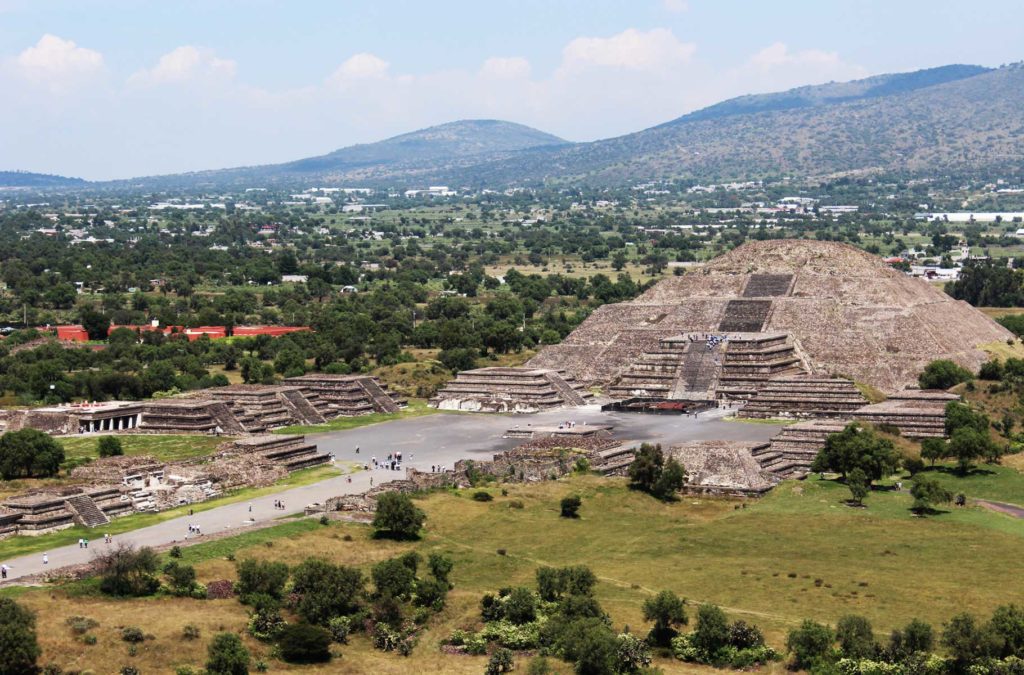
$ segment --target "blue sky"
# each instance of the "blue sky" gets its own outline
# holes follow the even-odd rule
[[[459,118],[494,117],[528,124],[572,140],[592,140],[651,126],[730,96],[954,63],[1000,64],[1024,59],[1024,4],[1018,0],[965,1],[924,0],[595,0],[377,1],[179,0],[0,0],[0,89],[10,101],[0,108],[0,168],[44,171],[97,179],[284,161]]]

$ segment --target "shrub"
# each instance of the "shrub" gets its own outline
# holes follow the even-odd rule
[[[9,598],[0,598],[0,673],[28,674],[35,672],[37,661],[40,655],[36,634],[34,613]]]
[[[199,638],[201,633],[199,628],[193,624],[187,624],[183,627],[182,634],[182,638],[186,640],[194,640]]]
[[[97,644],[97,637],[94,635],[89,634],[82,636],[82,642],[87,645],[91,646]]]
[[[508,503],[508,507],[512,509],[524,509],[524,503],[520,500],[510,500]]]
[[[81,635],[100,625],[97,621],[91,618],[82,616],[71,616],[66,619],[65,623],[71,628],[74,634]]]
[[[300,623],[285,626],[279,635],[278,642],[282,659],[290,663],[306,664],[328,662],[331,657],[330,650],[331,636],[329,632],[323,628],[306,623]]]
[[[855,615],[845,615],[838,620],[836,628],[836,636],[844,656],[855,659],[870,659],[875,657],[877,652],[872,629],[870,622],[863,617]]]
[[[545,656],[541,655],[533,658],[530,662],[527,669],[527,675],[548,675],[552,672],[550,664]]]
[[[245,559],[236,565],[238,580],[236,587],[243,603],[250,604],[248,597],[258,593],[278,599],[283,598],[284,588],[289,576],[289,569],[286,563],[272,561]]]
[[[402,636],[385,623],[378,623],[374,626],[373,639],[374,647],[382,651],[391,651],[396,649]]]
[[[123,628],[121,632],[121,639],[126,642],[133,643],[140,643],[144,641],[145,637],[144,633],[139,627],[129,626]]]
[[[973,379],[972,373],[950,360],[941,359],[930,362],[918,378],[918,383],[921,389],[948,389],[960,383]]]
[[[729,644],[730,631],[727,619],[724,613],[719,607],[709,604],[704,604],[699,607],[697,614],[697,623],[692,639],[692,643],[704,657],[707,662],[713,662],[717,660],[718,653]]]
[[[333,641],[344,644],[347,643],[347,638],[351,631],[352,622],[350,617],[334,617],[328,623],[328,630]]]
[[[122,456],[124,452],[120,439],[115,436],[103,436],[98,440],[97,447],[98,456],[102,458],[117,456]]]
[[[511,672],[514,668],[514,661],[512,652],[506,648],[498,648],[492,653],[485,670],[485,675],[498,675],[501,673]]]
[[[481,490],[473,493],[471,498],[475,501],[482,502],[489,502],[494,500],[493,496],[488,492]]]
[[[415,506],[407,494],[395,492],[385,492],[377,498],[377,508],[373,521],[375,536],[402,539],[416,538],[427,516],[422,510]]]
[[[563,497],[560,503],[560,516],[566,518],[577,518],[582,502],[581,497],[574,495]]]
[[[925,469],[925,463],[921,458],[915,457],[908,457],[903,460],[903,465],[912,478],[913,477]]]
[[[440,553],[431,553],[428,557],[427,564],[429,571],[437,580],[446,584],[449,582],[449,576],[454,564],[450,557]]]
[[[651,662],[651,652],[647,643],[634,635],[627,633],[617,635],[616,664],[616,673],[636,673],[649,666]]]
[[[748,649],[764,646],[764,636],[760,629],[756,626],[748,624],[742,620],[738,620],[731,625],[729,629],[729,644],[739,649]]]
[[[163,571],[168,576],[170,588],[175,595],[184,596],[190,595],[196,587],[196,573],[193,566],[180,564],[176,561],[172,560],[165,566]]]
[[[371,574],[378,595],[391,596],[398,598],[406,598],[410,596],[416,580],[415,569],[407,565],[399,558],[395,558],[382,561],[373,566]]]
[[[230,633],[218,633],[209,645],[206,667],[208,675],[248,675],[248,667],[250,660],[250,654],[237,635]]]
[[[274,610],[264,610],[254,612],[250,617],[247,627],[247,631],[256,639],[266,642],[271,642],[277,640],[281,632],[287,624],[278,611]]]
[[[793,666],[798,669],[808,669],[827,654],[835,640],[835,636],[831,628],[808,619],[801,623],[800,627],[790,631],[787,637],[787,648],[793,655]]]
[[[160,582],[154,575],[158,568],[159,558],[151,548],[145,547],[137,550],[128,544],[122,544],[113,550],[97,557],[95,563],[101,577],[100,590],[107,594],[117,596],[143,596],[153,594],[160,587]]]
[[[140,675],[141,671],[137,667],[133,666],[123,666],[119,671],[119,675]]]
[[[520,625],[532,622],[536,619],[536,600],[533,592],[526,588],[518,587],[512,590],[505,600],[504,605],[504,615],[507,620],[516,625]]]
[[[298,565],[293,572],[293,591],[297,597],[295,609],[299,616],[310,623],[324,625],[333,617],[353,614],[359,609],[364,590],[364,580],[361,572],[357,569],[341,565],[334,565],[322,559],[310,558]]]
[[[438,611],[443,608],[449,587],[448,583],[435,579],[424,579],[417,582],[415,598],[415,605],[422,607],[428,607]]]

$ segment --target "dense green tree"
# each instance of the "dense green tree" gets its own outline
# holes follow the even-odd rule
[[[387,595],[401,599],[407,599],[412,593],[416,582],[415,569],[405,564],[398,557],[378,562],[371,570],[371,575],[378,595]]]
[[[729,645],[730,630],[726,615],[719,607],[711,604],[703,604],[698,609],[696,620],[696,626],[692,638],[693,645],[710,659],[714,660],[716,655],[720,650]]]
[[[130,545],[122,544],[109,551],[97,556],[94,564],[100,575],[100,590],[106,594],[125,597],[151,595],[159,589],[160,583],[155,576],[159,563],[158,555],[149,546],[137,549]]]
[[[238,579],[235,588],[244,603],[249,596],[264,595],[279,600],[283,598],[285,585],[289,577],[289,569],[287,564],[281,561],[259,560],[248,558],[236,563],[236,571]]]
[[[374,535],[401,539],[416,538],[426,518],[426,514],[414,504],[407,494],[396,492],[385,492],[377,498],[377,509],[373,519]]]
[[[973,379],[972,373],[951,360],[941,359],[930,362],[918,378],[918,383],[921,389],[948,389],[956,385]]]
[[[914,619],[902,629],[894,630],[891,635],[888,650],[890,658],[901,661],[916,653],[927,653],[931,651],[934,645],[934,632],[930,625],[918,619]]]
[[[835,640],[835,634],[831,628],[808,619],[805,619],[798,628],[792,630],[788,633],[786,645],[788,651],[793,655],[793,666],[798,669],[809,670],[827,655]]]
[[[643,605],[643,614],[645,621],[654,623],[648,638],[653,644],[667,647],[678,633],[676,628],[687,623],[688,619],[683,600],[670,590],[663,590],[653,597],[646,599]]]
[[[97,443],[97,450],[99,457],[105,457],[122,456],[124,452],[121,441],[117,436],[102,436]]]
[[[953,659],[955,671],[959,673],[966,672],[969,667],[979,661],[998,655],[1001,650],[1001,644],[999,636],[987,625],[979,623],[974,617],[966,613],[962,613],[953,617],[949,622],[944,625],[941,641]]]
[[[330,661],[331,657],[330,649],[331,641],[330,633],[324,628],[306,623],[297,623],[285,626],[281,631],[278,637],[278,646],[283,660],[289,663],[303,664],[322,663]]]
[[[878,650],[870,622],[864,617],[856,615],[844,615],[838,621],[836,627],[836,637],[844,656],[857,660],[874,658]]]
[[[916,513],[923,515],[931,511],[934,505],[951,501],[952,493],[945,489],[936,479],[929,476],[919,475],[915,479],[910,491],[914,499],[912,510]]]
[[[26,428],[0,435],[0,477],[6,480],[22,477],[47,477],[56,475],[65,459],[64,447],[47,434],[36,429]]]
[[[847,485],[851,494],[851,501],[858,506],[863,504],[863,500],[869,494],[869,486],[867,477],[863,470],[859,467],[855,467],[849,473],[847,477]]]
[[[839,473],[845,480],[853,469],[858,468],[864,473],[868,486],[873,482],[891,474],[897,469],[899,457],[891,441],[856,423],[850,423],[841,432],[829,435],[824,446],[812,464],[812,470],[818,472],[830,471]]]
[[[319,625],[325,625],[333,618],[352,614],[358,610],[364,594],[364,580],[361,572],[357,569],[342,565],[335,565],[319,558],[311,558],[304,561],[294,568],[292,575],[293,581],[293,591],[297,597],[295,607],[296,611],[305,621]]]
[[[9,598],[0,598],[0,673],[7,675],[34,675],[38,672],[36,664],[41,652],[37,640],[35,627],[36,623],[35,615],[31,611]]]
[[[515,587],[506,598],[504,604],[504,615],[507,620],[514,624],[520,625],[532,622],[536,619],[536,600],[534,594],[528,588],[520,587]]]

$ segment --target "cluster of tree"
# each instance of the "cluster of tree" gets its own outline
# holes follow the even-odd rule
[[[817,472],[833,472],[839,474],[840,480],[846,482],[850,490],[854,503],[860,505],[871,489],[873,482],[893,474],[900,465],[900,457],[891,441],[872,430],[857,423],[850,423],[841,432],[829,435],[824,446],[811,465],[811,470]]]
[[[933,466],[937,459],[956,459],[958,472],[963,476],[970,471],[976,461],[983,460],[990,463],[998,462],[1001,456],[1007,452],[1007,448],[998,444],[993,440],[990,432],[991,422],[988,416],[964,403],[953,401],[946,405],[945,430],[949,440],[936,438],[926,439],[922,442],[921,453],[922,458],[930,461]]]
[[[974,306],[1003,307],[1015,307],[1024,305],[1024,273],[992,260],[972,261],[961,269],[959,280],[946,284],[946,292],[953,298],[965,301]]]
[[[628,469],[628,475],[631,489],[642,491],[664,501],[669,501],[675,499],[675,495],[684,485],[686,478],[686,473],[684,468],[678,461],[671,457],[666,460],[660,444],[655,445],[644,443],[636,450],[634,458]]]
[[[1018,673],[1024,660],[1024,609],[1012,604],[997,608],[988,622],[981,622],[968,613],[958,614],[945,624],[937,641],[935,632],[929,624],[915,619],[901,629],[894,630],[885,644],[877,642],[870,622],[862,616],[850,615],[841,617],[834,628],[808,619],[788,634],[787,645],[794,668],[814,673],[879,672],[906,673],[949,673],[956,675],[971,673]],[[949,655],[944,658],[932,652],[939,643]]]
[[[48,477],[56,475],[65,459],[65,454],[63,446],[47,434],[37,430],[27,428],[0,435],[0,477],[7,480],[24,477]]]
[[[950,360],[941,359],[930,362],[918,377],[918,382],[921,389],[948,389],[956,385],[973,379],[973,374],[969,371]]]
[[[452,559],[435,552],[425,560],[414,551],[380,562],[371,568],[372,591],[367,588],[367,580],[359,569],[311,557],[290,570],[284,562],[245,560],[238,563],[236,589],[242,603],[252,607],[248,630],[257,639],[278,644],[284,660],[295,663],[315,663],[330,660],[330,642],[346,642],[350,633],[364,629],[379,649],[409,654],[415,644],[416,634],[432,613],[443,609],[451,583]],[[299,622],[289,623],[282,613],[285,608],[298,616]],[[429,576],[418,576],[418,570],[425,561]]]

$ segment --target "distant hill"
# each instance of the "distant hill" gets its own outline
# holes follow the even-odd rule
[[[448,171],[509,157],[522,150],[538,147],[565,146],[567,142],[555,136],[524,125],[498,120],[462,120],[407,133],[374,143],[349,146],[324,155],[281,164],[132,179],[131,184],[150,185],[191,183],[202,184],[209,183],[276,182],[302,180],[316,180],[328,183],[390,183],[395,179],[401,182],[413,176]]]
[[[83,186],[88,183],[80,178],[71,178],[62,176],[18,171],[0,171],[0,188],[52,188]]]

